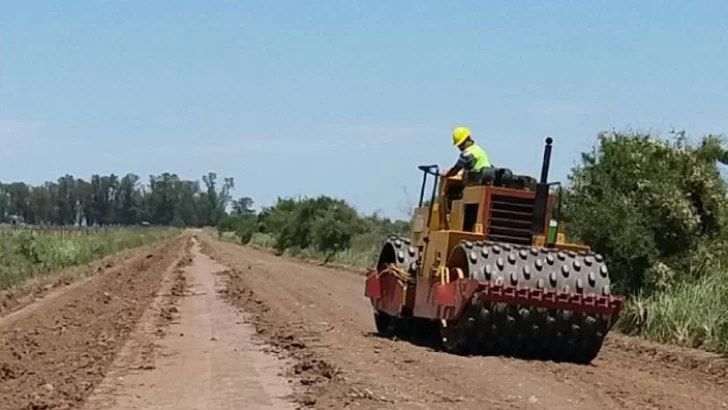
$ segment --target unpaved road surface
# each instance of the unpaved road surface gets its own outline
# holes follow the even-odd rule
[[[256,313],[255,320],[262,335],[298,361],[305,388],[298,390],[300,401],[319,408],[398,409],[609,409],[728,409],[728,373],[725,361],[700,353],[658,346],[615,335],[610,337],[599,357],[589,366],[526,361],[496,357],[464,357],[438,352],[406,342],[381,339],[373,335],[374,327],[371,307],[363,295],[363,277],[357,273],[335,270],[278,258],[268,253],[225,243],[205,240],[206,250],[218,260],[234,268],[229,274],[231,279],[228,295],[236,304]]]
[[[215,409],[237,409],[286,410],[296,408],[291,398],[291,383],[282,374],[287,363],[269,352],[254,337],[256,331],[239,310],[225,301],[219,292],[225,288],[224,267],[200,253],[197,239],[185,236],[139,254],[107,270],[100,269],[94,276],[53,292],[44,298],[0,319],[0,409],[27,410],[56,409],[117,410],[140,409],[200,410]]]
[[[123,376],[124,365],[117,367],[121,370],[109,375],[93,397],[89,398],[88,409],[139,410],[147,409],[192,410],[253,408],[263,410],[291,409],[295,408],[286,398],[291,392],[289,385],[279,374],[283,371],[282,364],[262,350],[253,340],[254,328],[244,322],[243,318],[235,308],[221,299],[217,292],[225,286],[218,279],[217,273],[224,271],[224,267],[199,252],[199,245],[195,240],[190,250],[192,261],[182,274],[188,288],[176,309],[179,319],[168,328],[167,335],[159,344],[160,357],[156,360],[152,369],[143,370]]]
[[[363,275],[355,272],[336,270],[276,257],[269,253],[218,241],[199,231],[194,239],[188,234],[95,269],[92,277],[61,288],[27,306],[9,300],[16,311],[0,318],[0,409],[111,409],[291,409],[296,408],[351,409],[728,409],[728,365],[711,355],[656,345],[612,334],[598,359],[590,366],[527,361],[495,357],[462,357],[439,352],[407,342],[382,339],[375,335],[371,308],[363,293]]]
[[[152,300],[166,272],[179,262],[185,248],[185,241],[179,237],[152,248],[146,248],[134,253],[133,258],[97,267],[95,276],[54,292],[42,299],[4,316],[0,321],[0,409],[66,409],[78,406],[98,382],[103,379],[106,370],[124,341],[130,337],[136,323]]]

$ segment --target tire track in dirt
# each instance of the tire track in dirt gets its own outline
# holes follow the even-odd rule
[[[109,269],[102,268],[92,277],[56,291],[52,295],[0,319],[0,407],[15,410],[71,409],[77,407],[103,378],[107,368],[131,333],[135,325],[153,299],[165,273],[179,258],[188,236],[180,236],[163,242]]]
[[[385,340],[372,335],[374,328],[371,307],[363,295],[363,277],[349,272],[341,272],[276,257],[266,252],[218,241],[204,234],[205,252],[234,269],[227,272],[230,279],[227,296],[231,302],[252,313],[259,335],[277,347],[278,352],[297,361],[292,375],[297,377],[296,397],[303,406],[336,409],[351,407],[366,409],[448,409],[454,406],[465,409],[661,409],[728,408],[728,389],[725,384],[725,362],[712,357],[701,358],[693,352],[650,344],[617,335],[610,337],[601,354],[590,366],[527,361],[497,357],[462,357],[434,351],[405,342]]]
[[[218,274],[226,268],[201,253],[194,240],[186,269],[178,269],[174,282],[177,286],[187,283],[187,290],[176,305],[176,321],[169,326],[163,339],[158,340],[153,361],[146,361],[147,367],[134,366],[130,359],[139,348],[139,343],[128,343],[115,362],[111,371],[89,399],[84,409],[93,410],[101,409],[118,410],[147,409],[192,410],[253,408],[263,410],[291,410],[295,408],[288,398],[290,389],[285,379],[278,374],[282,369],[282,364],[253,342],[254,331],[237,310],[224,301],[218,293],[225,285]],[[152,327],[144,324],[153,322],[165,300],[166,283],[159,297],[148,311],[131,341],[153,338]]]
[[[191,252],[192,242],[188,240],[182,255],[172,269],[166,271],[156,295],[144,312],[136,325],[134,330],[123,345],[105,373],[103,380],[96,385],[93,391],[83,403],[82,409],[94,409],[107,408],[115,404],[115,392],[121,385],[126,376],[133,373],[154,370],[156,366],[156,361],[160,355],[160,347],[169,327],[179,316],[179,301],[187,293],[187,283],[184,271],[194,260]]]

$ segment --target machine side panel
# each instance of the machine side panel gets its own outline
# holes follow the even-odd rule
[[[478,208],[475,223],[472,230],[462,229],[469,231],[476,232],[481,234],[485,232],[484,227],[485,219],[483,210],[487,209],[486,196],[485,197],[486,190],[486,186],[474,186],[468,187],[464,190],[462,201],[464,206],[477,204]]]
[[[428,242],[425,248],[423,256],[423,264],[416,282],[413,313],[413,316],[434,319],[438,318],[438,309],[435,301],[436,289],[441,282],[441,278],[438,274],[438,266],[445,266],[448,258],[454,247],[458,245],[461,240],[479,241],[484,239],[482,234],[470,232],[456,231],[436,231],[430,233]]]

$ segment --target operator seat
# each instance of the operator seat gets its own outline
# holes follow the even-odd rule
[[[479,172],[468,172],[464,177],[465,184],[469,186],[476,185],[490,185],[497,187],[520,189],[535,187],[536,180],[530,176],[520,175],[514,175],[510,168],[506,168],[492,167],[488,167]]]
[[[512,179],[513,175],[512,171],[507,168],[491,167],[487,167],[478,172],[474,172],[470,171],[466,172],[463,179],[466,185],[483,185],[504,186]]]

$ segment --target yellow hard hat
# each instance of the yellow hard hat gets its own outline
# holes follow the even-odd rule
[[[471,134],[469,129],[465,127],[458,127],[453,130],[453,145],[458,146],[462,144]]]

